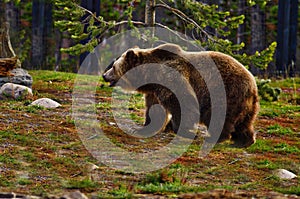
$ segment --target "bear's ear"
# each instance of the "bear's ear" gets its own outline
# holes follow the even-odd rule
[[[126,54],[126,59],[129,60],[135,60],[137,56],[135,52],[133,51],[135,50],[128,50]]]

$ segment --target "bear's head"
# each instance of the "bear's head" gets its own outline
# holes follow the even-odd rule
[[[104,71],[103,78],[106,82],[109,82],[111,87],[115,86],[119,79],[127,72],[135,67],[143,64],[152,63],[162,63],[165,61],[172,60],[176,59],[178,54],[182,54],[182,50],[179,46],[172,44],[164,44],[154,48],[142,49],[137,47],[129,49],[125,52],[119,57],[115,60],[110,63]]]
[[[125,52],[119,57],[111,62],[107,67],[104,72],[102,76],[105,81],[110,83],[110,86],[113,87],[124,74],[131,69],[139,65],[144,63],[144,56],[147,52],[144,50],[137,48],[133,48],[129,49]]]

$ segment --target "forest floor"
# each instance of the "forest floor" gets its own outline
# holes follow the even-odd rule
[[[273,174],[276,169],[286,169],[300,176],[300,106],[295,99],[300,97],[300,78],[273,81],[271,85],[281,87],[283,92],[278,102],[269,102],[261,101],[261,110],[255,125],[257,133],[257,140],[255,144],[245,149],[235,148],[228,142],[216,144],[209,154],[203,157],[199,156],[201,146],[200,141],[196,139],[182,155],[171,164],[158,170],[150,172],[133,173],[115,169],[98,161],[84,145],[76,127],[78,123],[72,116],[72,93],[74,89],[75,74],[45,71],[29,71],[34,78],[33,87],[34,98],[25,100],[9,100],[1,101],[0,112],[0,192],[11,192],[46,197],[50,195],[60,195],[64,193],[79,190],[90,198],[277,198],[296,198],[300,196],[300,177],[288,180],[281,180]],[[159,134],[148,138],[135,138],[125,133],[119,129],[113,116],[112,99],[112,89],[102,82],[96,76],[83,76],[96,88],[95,95],[95,110],[99,124],[107,138],[118,147],[133,153],[141,153],[165,146],[174,137],[172,133]],[[131,119],[142,124],[144,107],[141,95],[137,94],[130,98],[128,108]],[[58,109],[47,109],[35,106],[29,106],[30,102],[41,97],[48,97],[62,104]],[[87,132],[92,140],[93,133]],[[140,166],[146,169],[147,165]]]

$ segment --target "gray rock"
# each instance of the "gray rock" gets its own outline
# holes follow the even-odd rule
[[[88,199],[88,197],[79,191],[75,191],[70,193],[69,193],[60,198],[61,199]]]
[[[14,193],[0,193],[0,198],[15,198],[16,194]]]
[[[10,193],[0,193],[0,199],[42,199],[39,197],[33,196],[23,195],[12,192]]]
[[[31,89],[25,86],[11,83],[5,83],[0,89],[0,99],[3,98],[9,98],[13,99],[24,98],[28,97],[33,96],[32,91]]]
[[[38,99],[31,103],[31,105],[42,106],[40,107],[49,108],[56,108],[62,105],[57,102],[51,99],[47,98],[41,98],[39,99]]]
[[[298,176],[293,173],[287,170],[283,169],[278,169],[274,171],[274,175],[275,175],[281,179],[292,179],[297,177]]]
[[[26,86],[30,88],[32,88],[32,84],[33,80],[31,75],[25,70],[21,68],[16,68],[9,72],[14,76],[4,77],[0,77],[0,87],[6,83],[12,83]]]

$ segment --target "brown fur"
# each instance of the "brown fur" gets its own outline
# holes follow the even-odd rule
[[[191,52],[183,51],[179,46],[172,44],[165,44],[155,48],[145,49],[129,49],[117,60],[113,64],[111,68],[105,72],[103,76],[106,81],[111,82],[112,87],[127,71],[142,64],[153,63],[157,63],[166,65],[175,69],[185,77],[195,92],[200,108],[200,118],[199,122],[201,122],[208,126],[210,122],[211,114],[211,106],[210,97],[206,83],[212,86],[218,86],[218,82],[214,82],[214,77],[209,77],[211,74],[207,72],[206,68],[213,60],[222,77],[225,87],[227,102],[227,109],[225,123],[220,137],[218,141],[220,142],[231,138],[234,142],[236,146],[243,147],[249,146],[255,142],[255,133],[253,128],[253,124],[258,112],[259,108],[258,96],[256,83],[254,78],[243,65],[233,58],[222,53],[209,51],[205,52]],[[154,85],[148,84],[137,89],[137,91],[145,94],[146,108],[146,114],[145,125],[151,123],[149,115],[149,109],[154,104],[160,104],[173,116],[168,126],[176,132],[180,124],[180,105],[175,95],[167,89],[159,85]],[[141,78],[150,78],[154,76],[159,79],[170,80],[175,77],[168,77],[168,71],[161,70],[154,74],[143,73],[138,75]],[[205,82],[201,75],[207,76],[210,82]],[[192,91],[187,91],[187,93],[192,93]],[[170,121],[166,121],[166,125]],[[219,105],[222,106],[222,101]],[[209,133],[214,134],[214,132]]]

